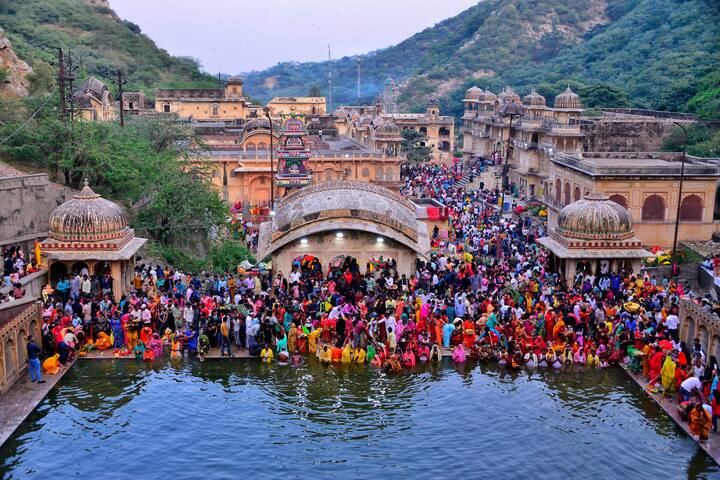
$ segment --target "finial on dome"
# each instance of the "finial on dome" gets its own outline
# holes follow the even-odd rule
[[[84,187],[89,187],[89,181],[86,175],[84,178]]]

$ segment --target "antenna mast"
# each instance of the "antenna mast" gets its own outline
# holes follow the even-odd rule
[[[357,102],[359,105],[360,99],[361,86],[360,79],[360,60],[358,57],[357,66]]]

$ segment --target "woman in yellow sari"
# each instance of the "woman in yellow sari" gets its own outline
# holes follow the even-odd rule
[[[676,366],[674,362],[668,354],[665,358],[661,371],[661,376],[663,388],[663,392],[666,397],[670,397],[675,390],[675,370]]]

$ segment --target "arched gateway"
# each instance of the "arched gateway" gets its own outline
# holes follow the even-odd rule
[[[273,271],[287,273],[291,270],[293,260],[302,255],[310,255],[318,258],[323,265],[328,265],[330,261],[340,255],[352,255],[363,268],[368,261],[381,255],[397,259],[399,273],[411,274],[414,270],[415,261],[418,255],[425,256],[429,250],[429,240],[426,226],[416,218],[414,206],[407,199],[383,187],[362,182],[338,181],[321,183],[303,188],[284,198],[276,207],[276,213],[272,220],[261,225],[258,252],[258,258],[272,257]]]

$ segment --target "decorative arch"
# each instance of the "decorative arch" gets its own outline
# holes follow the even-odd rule
[[[558,178],[555,183],[555,199],[558,204],[560,203],[562,195],[562,184],[560,179]]]
[[[15,342],[10,338],[8,338],[5,343],[4,350],[5,376],[6,378],[10,378],[14,375],[16,371],[17,365],[15,361]]]
[[[696,194],[690,194],[682,199],[680,210],[680,220],[685,221],[702,221],[703,209],[704,206],[702,198]]]
[[[665,200],[660,195],[652,194],[645,199],[642,209],[641,218],[644,221],[661,221],[665,220]]]
[[[17,352],[18,366],[23,365],[27,362],[27,331],[22,327],[17,334],[17,339],[16,343],[17,347]]]
[[[361,172],[361,173],[363,177],[369,177],[370,175],[370,171],[368,167],[364,167]]]
[[[701,325],[698,330],[698,334],[703,351],[706,352],[708,351],[709,337],[709,333],[707,328],[703,325]]]
[[[577,185],[574,190],[574,194],[573,195],[574,201],[577,201],[581,199],[581,191],[579,187]]]
[[[565,205],[570,204],[571,202],[571,191],[570,183],[566,182],[564,190],[564,201]]]
[[[264,142],[259,142],[257,145],[257,149],[260,150],[267,150],[267,144]]]
[[[253,142],[248,142],[245,147],[246,151],[252,151],[254,152],[257,148],[256,144]]]
[[[627,200],[623,195],[618,194],[614,194],[609,197],[609,201],[610,200],[626,208],[628,207]]]
[[[690,316],[690,317],[687,318],[687,327],[686,338],[688,343],[692,342],[694,340],[696,331],[696,323],[694,318]]]
[[[376,168],[376,172],[375,179],[379,181],[382,181],[384,177],[384,171],[382,167],[378,166]]]

